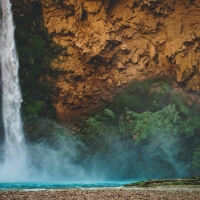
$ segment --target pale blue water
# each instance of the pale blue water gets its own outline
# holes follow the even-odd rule
[[[125,185],[123,184],[134,182],[138,182],[136,181],[130,181],[126,182],[109,182],[91,183],[41,183],[37,182],[23,183],[0,183],[0,190],[37,190],[54,189],[58,189],[83,188],[92,188],[111,187],[121,187]]]

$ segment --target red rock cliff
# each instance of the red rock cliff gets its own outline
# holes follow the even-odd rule
[[[106,0],[30,0],[36,1],[42,4],[42,9],[45,25],[56,43],[62,45],[65,49],[59,57],[52,62],[52,68],[56,68],[63,71],[57,80],[56,86],[58,90],[58,95],[53,97],[56,110],[59,118],[64,119],[70,116],[74,116],[83,115],[98,109],[105,101],[112,101],[114,95],[123,90],[132,79],[147,79],[159,76],[168,76],[176,77],[177,82],[183,83],[186,90],[192,90],[198,93],[200,92],[200,1],[196,0]]]

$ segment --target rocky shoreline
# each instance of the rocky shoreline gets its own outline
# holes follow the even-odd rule
[[[199,187],[200,183],[200,179],[197,175],[197,177],[187,178],[171,179],[158,179],[143,181],[137,182],[135,183],[125,184],[125,187],[135,186],[138,187],[152,187],[165,186],[169,185],[170,186],[174,185],[179,186],[177,185],[183,186],[190,185],[190,186],[194,185],[198,185]]]
[[[200,196],[200,186],[193,186],[188,185],[186,186],[163,186],[147,188],[132,187],[110,188],[105,188],[91,189],[93,188],[85,189],[76,189],[54,190],[28,190],[4,191],[0,191],[0,199],[6,200],[19,199],[43,200],[56,199],[65,200],[63,199],[72,200],[70,199],[77,200],[81,200],[86,199],[91,200],[118,199],[125,199],[129,200],[132,199],[136,200],[143,199],[153,200],[159,199],[159,200],[163,199],[173,200],[184,199],[199,200]]]

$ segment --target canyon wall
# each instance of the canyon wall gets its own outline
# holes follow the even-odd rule
[[[183,86],[185,90],[200,92],[200,0],[194,0],[100,0],[24,0],[25,5],[31,4],[40,5],[45,25],[54,42],[62,46],[63,49],[59,56],[51,62],[51,68],[60,72],[56,79],[55,86],[57,92],[52,97],[52,101],[57,113],[58,118],[62,120],[75,116],[87,115],[92,112],[97,110],[107,102],[112,102],[114,96],[120,93],[133,79],[143,80],[158,77],[170,77]],[[13,5],[17,6],[21,0],[12,0]]]

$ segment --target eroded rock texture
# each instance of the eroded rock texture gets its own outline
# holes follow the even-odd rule
[[[200,93],[200,16],[200,0],[96,0],[26,0],[27,3],[36,1],[42,4],[42,9],[45,25],[56,43],[62,45],[65,49],[59,57],[52,62],[52,68],[57,68],[63,72],[57,80],[56,85],[58,93],[53,98],[55,107],[59,118],[64,120],[68,117],[87,114],[92,111],[96,110],[104,103],[113,99],[114,95],[123,90],[131,80],[138,78],[140,80],[160,76],[169,76],[176,77],[177,82],[183,83],[186,90],[192,90]]]

